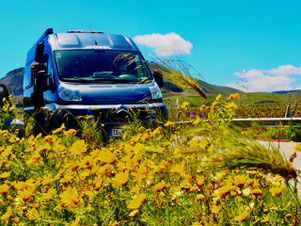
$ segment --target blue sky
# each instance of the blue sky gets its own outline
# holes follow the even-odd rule
[[[89,0],[82,1],[78,0],[26,1],[16,0],[1,2],[0,15],[0,26],[1,30],[0,41],[0,78],[13,69],[24,66],[27,51],[40,36],[46,28],[53,27],[55,32],[65,32],[72,29],[99,30],[108,33],[127,35],[135,40],[146,58],[153,59],[158,55],[162,59],[174,58],[183,59],[195,68],[202,74],[206,82],[217,85],[226,85],[236,87],[250,91],[268,91],[301,88],[301,19],[300,15],[301,1],[253,0],[204,1],[200,0],[190,1],[156,1],[127,1],[117,0],[113,1]]]

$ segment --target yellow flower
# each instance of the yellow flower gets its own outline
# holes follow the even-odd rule
[[[277,196],[281,194],[284,188],[284,186],[282,185],[279,186],[271,187],[269,190],[272,195],[273,196]]]
[[[99,160],[105,163],[111,164],[112,163],[116,160],[116,156],[111,152],[108,150],[104,148],[102,148],[100,153],[99,156]]]
[[[220,95],[219,93],[218,95],[215,100],[215,101],[219,101],[222,97],[221,93]]]
[[[240,100],[241,99],[239,94],[237,93],[235,93],[235,98],[236,100]]]
[[[140,208],[142,204],[146,199],[146,195],[145,194],[141,194],[137,196],[132,200],[131,200],[127,206],[128,209],[134,209],[132,210],[138,209]]]
[[[201,201],[205,200],[205,196],[202,194],[198,194],[195,199],[197,201]]]
[[[145,132],[145,127],[141,126],[142,127],[138,127],[140,128],[138,129],[141,134],[144,130]]]
[[[175,123],[170,121],[168,121],[163,125],[166,127],[174,127],[175,125]]]
[[[212,209],[211,207],[211,212],[215,214],[219,213],[219,212],[221,209],[221,207],[216,205],[213,205]]]
[[[242,174],[244,175],[237,175],[233,178],[233,182],[236,186],[241,187],[243,187],[247,182],[249,178],[247,177],[249,176]]]
[[[1,180],[2,179],[6,179],[10,174],[10,172],[5,172],[1,174],[0,175]]]
[[[62,192],[59,196],[60,197],[61,205],[62,207],[66,206],[69,207],[68,210],[71,211],[71,210],[75,205],[79,204],[83,204],[83,200],[80,197],[76,189],[71,187],[69,187],[65,190],[67,191]]]
[[[29,210],[26,215],[29,220],[31,221],[35,221],[39,218],[39,214],[37,210],[38,209],[33,208]]]
[[[121,172],[115,175],[115,178],[114,176],[113,180],[115,183],[113,185],[114,188],[121,186],[127,183],[129,178],[129,171],[124,171],[126,172]]]
[[[197,185],[200,187],[204,185],[204,179],[205,179],[204,175],[201,175],[197,177],[196,180]]]
[[[263,194],[262,190],[258,188],[254,189],[251,191],[251,195],[252,194],[256,196],[262,196]]]
[[[9,206],[8,205],[6,212],[7,213],[3,213],[5,214],[1,216],[1,220],[7,220],[11,218],[13,216],[13,212],[11,207]]]
[[[189,102],[188,101],[184,101],[181,106],[180,108],[185,109],[186,110],[189,104]]]
[[[75,142],[74,142],[71,147],[70,149],[70,153],[72,157],[74,157],[81,154],[86,152],[87,150],[87,145],[86,145],[84,140],[79,140]]]
[[[34,195],[36,191],[36,188],[34,186],[30,186],[32,187],[29,187],[23,190],[19,190],[18,193],[18,194],[24,201],[28,201],[32,200],[32,198]]]
[[[301,151],[301,143],[297,143],[294,148],[294,152],[296,153]]]
[[[155,185],[154,189],[154,193],[155,195],[159,192],[163,190],[166,186],[166,184],[163,180],[162,182],[159,182],[159,183]]]
[[[72,220],[71,226],[77,226],[81,224],[79,224],[80,222],[80,216],[77,216],[75,220],[73,222]]]
[[[249,212],[247,211],[245,211],[239,214],[239,215],[234,218],[234,221],[238,222],[242,222],[246,220],[249,214]]]
[[[4,185],[0,185],[0,193],[3,194],[8,194],[9,192],[10,187],[6,184],[2,184]]]
[[[52,131],[52,134],[54,134],[63,132],[66,128],[64,123],[63,123],[60,128],[56,129],[57,130]]]
[[[171,144],[171,142],[169,141],[165,141],[167,142],[162,142],[162,146],[165,147],[169,147]]]

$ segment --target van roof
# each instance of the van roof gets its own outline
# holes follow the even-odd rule
[[[127,37],[122,35],[108,34],[101,32],[95,31],[91,31],[73,30],[66,33],[59,33],[53,34],[52,29],[50,28],[45,31],[45,32],[41,37],[27,53],[27,62],[34,58],[36,46],[38,42],[44,41],[46,49],[50,47],[51,51],[55,50],[76,49],[109,49],[116,50],[135,51],[139,51],[139,50],[135,43],[131,39]]]

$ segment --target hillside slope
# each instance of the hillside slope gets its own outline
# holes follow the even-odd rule
[[[22,94],[23,84],[23,79],[24,69],[22,66],[21,68],[15,69],[7,73],[5,77],[1,79],[0,78],[0,83],[4,84],[8,87],[9,93],[13,95],[13,96],[17,96]]]

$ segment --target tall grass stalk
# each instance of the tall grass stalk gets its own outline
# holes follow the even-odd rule
[[[207,99],[207,96],[203,90],[200,86],[195,78],[193,78],[187,67],[182,60],[168,60],[166,61],[160,61],[156,64],[154,64],[151,66],[165,77],[169,79],[182,89],[187,89],[193,91],[206,99]]]

